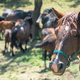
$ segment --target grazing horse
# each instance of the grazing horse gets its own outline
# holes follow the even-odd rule
[[[79,56],[80,58],[80,12],[70,12],[65,15],[64,15],[53,8],[53,11],[57,18],[59,19],[58,26],[59,27],[58,32],[56,43],[55,46],[56,44],[54,52],[52,59],[50,63],[50,67],[54,74],[58,75],[62,75],[65,71],[66,67],[69,66],[70,62],[72,59],[73,58]],[[80,64],[79,66],[79,71],[80,69]]]
[[[4,54],[7,49],[8,52],[8,48],[7,44],[8,46],[11,41],[11,30],[10,29],[6,29],[4,32],[5,42],[5,47]]]
[[[2,32],[2,30],[8,29],[12,29],[12,28],[15,24],[15,22],[11,21],[1,21],[0,24],[0,32]]]
[[[27,11],[27,12],[20,10],[8,10],[10,11],[5,11],[3,14],[3,15],[6,19],[8,21],[17,21],[19,19],[24,19],[26,17],[31,17],[33,10]]]
[[[38,23],[40,20],[41,18],[42,20],[42,24],[43,24],[42,28],[51,28],[49,27],[54,28],[58,27],[57,26],[57,20],[58,20],[54,14],[53,12],[47,13],[43,12],[45,13],[40,14],[40,15],[37,20],[36,22]],[[51,14],[50,15],[50,13],[51,13]]]
[[[51,57],[53,53],[55,47],[56,35],[54,29],[55,28],[44,28],[42,31],[41,36],[42,42],[40,43],[38,43],[34,46],[37,48],[43,48],[44,52],[43,54],[44,58],[44,62],[45,62],[44,64],[46,69],[46,62],[47,51],[50,51],[49,58],[51,61]]]
[[[23,42],[24,43],[27,44],[27,42],[30,36],[31,32],[32,18],[30,17],[27,18],[27,17],[22,21],[24,22],[19,25],[15,26],[12,28],[11,41],[11,48],[12,56],[14,56],[13,49],[14,45],[16,48],[20,48],[23,53],[26,49],[27,51],[26,45],[24,50],[22,47]]]

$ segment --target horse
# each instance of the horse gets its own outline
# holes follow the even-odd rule
[[[0,17],[0,21],[5,20],[6,20],[5,17],[1,16]]]
[[[78,56],[80,57],[80,12],[70,12],[65,15],[62,13],[53,8],[52,8],[54,13],[59,20],[58,23],[58,28],[60,28],[56,31],[58,31],[57,39],[56,41],[54,53],[50,63],[50,68],[53,72],[55,75],[63,75],[66,69],[66,67],[69,67],[70,63],[70,61],[74,58]],[[80,70],[80,63],[79,65],[79,72]]]
[[[8,29],[12,29],[12,28],[15,24],[15,22],[11,21],[0,21],[0,32],[2,32],[2,30]]]
[[[49,60],[51,60],[51,57],[53,53],[55,46],[56,36],[54,28],[44,28],[41,33],[41,37],[42,41],[41,43],[38,43],[34,46],[37,48],[43,48],[44,52],[43,54],[44,58],[44,62],[45,68],[46,70],[46,63],[47,51],[50,51],[49,56]]]
[[[49,27],[54,28],[58,27],[57,26],[57,20],[58,20],[52,11],[51,11],[48,13],[44,11],[44,13],[40,14],[40,16],[38,18],[36,22],[39,23],[40,19],[42,19],[42,21],[41,21],[43,25],[42,28],[42,29],[45,28],[51,28]]]
[[[6,19],[8,21],[17,21],[19,19],[24,19],[27,15],[27,17],[31,17],[33,11],[32,10],[28,11],[17,10],[13,10],[11,11],[8,13],[9,12],[4,12],[3,15]]]
[[[4,54],[7,50],[8,52],[8,46],[11,41],[11,30],[10,29],[6,29],[4,32],[5,41],[5,45]]]
[[[24,22],[19,25],[15,26],[12,28],[11,41],[11,52],[13,57],[14,55],[13,51],[14,45],[16,48],[20,48],[22,52],[26,52],[24,51],[28,49],[26,47],[25,45],[25,49],[22,48],[22,44],[26,43],[24,44],[27,45],[27,43],[31,33],[32,19],[31,17],[27,17],[22,21]]]
[[[11,14],[18,13],[24,13],[24,11],[22,10],[16,10],[6,9],[6,11],[5,9],[2,15],[2,16],[6,18],[6,16]],[[28,12],[27,10],[28,16],[31,16],[33,11],[34,10],[29,10]]]

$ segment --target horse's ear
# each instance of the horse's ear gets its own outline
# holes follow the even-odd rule
[[[58,34],[58,31],[60,27],[56,27],[58,28],[54,28],[56,29],[54,30],[56,35]]]
[[[59,19],[61,18],[65,15],[63,14],[62,13],[58,11],[53,8],[52,7],[53,12],[58,19]]]
[[[80,23],[80,11],[78,14],[78,20]]]
[[[33,24],[32,17],[26,17],[24,20],[24,22],[29,21],[30,24],[32,25]]]

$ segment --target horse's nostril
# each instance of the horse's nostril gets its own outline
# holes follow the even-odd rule
[[[59,63],[58,70],[59,68],[59,70],[63,68],[63,63]]]

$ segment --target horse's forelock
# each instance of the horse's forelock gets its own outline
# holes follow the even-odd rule
[[[76,23],[77,21],[77,16],[78,16],[77,12],[70,12],[68,13],[60,19],[58,21],[58,26],[63,25],[61,24],[66,24],[68,22],[70,24],[74,22]]]

